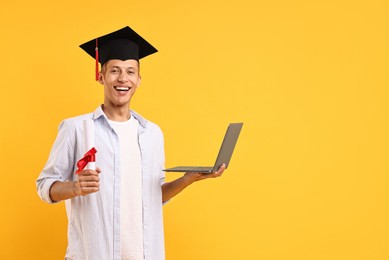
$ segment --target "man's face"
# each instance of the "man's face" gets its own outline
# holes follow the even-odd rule
[[[104,87],[104,105],[111,107],[124,107],[128,108],[131,99],[140,83],[141,78],[139,72],[139,66],[136,60],[110,60],[104,64],[102,71],[100,74],[99,81]]]

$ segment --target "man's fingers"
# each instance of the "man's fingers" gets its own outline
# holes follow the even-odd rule
[[[86,195],[99,191],[100,182],[99,184],[100,179],[99,175],[101,171],[98,167],[96,170],[92,170],[86,169],[88,170],[83,170],[78,176],[78,184],[79,194],[82,195]]]
[[[90,180],[80,180],[79,179],[80,187],[98,187],[100,185],[99,182],[100,181]]]
[[[98,168],[97,167],[95,171],[93,170],[88,170],[90,169],[84,170],[78,175],[81,176],[86,176],[93,175],[97,175],[102,171]]]
[[[99,186],[100,186],[98,182],[79,182],[79,185],[80,195],[85,195],[99,191]]]
[[[213,177],[220,177],[224,171],[225,169],[225,164],[221,164],[223,165],[218,169],[218,171],[213,173],[213,175],[212,173]]]
[[[80,182],[87,181],[94,182],[98,182],[100,181],[100,177],[97,175],[81,175],[83,176],[79,176],[79,180]]]
[[[81,190],[81,194],[82,196],[97,192],[99,191],[99,188],[97,187],[83,187]]]

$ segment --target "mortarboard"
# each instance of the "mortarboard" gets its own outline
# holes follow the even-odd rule
[[[158,50],[155,48],[138,34],[133,30],[127,26],[126,27],[108,34],[104,35],[80,45],[80,47],[92,57],[96,60],[96,80],[98,80],[98,75],[99,71],[98,62],[102,65],[109,60],[114,59],[124,60],[133,59],[138,61],[142,58],[154,53]]]

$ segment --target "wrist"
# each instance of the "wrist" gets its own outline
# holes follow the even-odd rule
[[[189,186],[190,185],[195,181],[192,177],[191,174],[185,174],[182,178],[185,185],[185,186]]]
[[[73,197],[76,197],[81,195],[79,185],[80,185],[78,181],[73,181],[71,182],[73,193]]]

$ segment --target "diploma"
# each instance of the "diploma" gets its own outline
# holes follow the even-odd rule
[[[85,151],[90,151],[95,145],[95,139],[94,122],[92,119],[88,119],[83,121],[84,137]],[[93,158],[93,161],[89,161],[86,166],[85,168],[87,169],[96,170],[95,161]]]
[[[76,174],[78,174],[84,169],[89,169],[94,170],[96,169],[95,162],[95,153],[97,152],[95,148],[95,142],[94,144],[95,138],[94,123],[92,119],[88,119],[83,121],[84,139],[84,148],[86,152],[84,155],[84,157],[80,159],[77,163],[78,170],[77,168]]]

